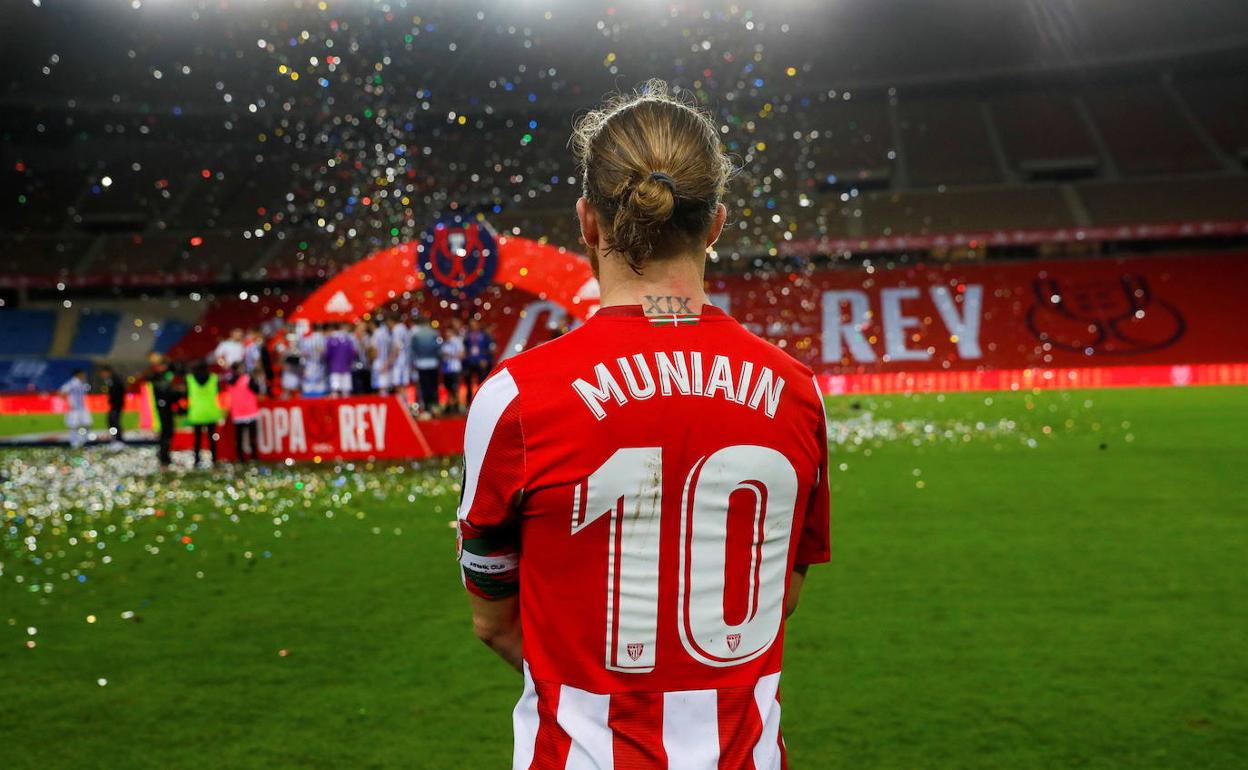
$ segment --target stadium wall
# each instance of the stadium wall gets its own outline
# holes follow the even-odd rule
[[[1238,332],[1242,298],[1248,295],[1248,254],[1194,254],[1178,256],[983,264],[924,264],[889,270],[872,268],[784,274],[728,276],[710,282],[719,303],[751,330],[790,352],[823,377],[844,377],[858,383],[906,382],[904,375],[977,373],[982,384],[985,372],[1104,369],[1248,363],[1248,336]],[[912,379],[956,390],[966,377]],[[1065,379],[1093,384],[1086,376]]]

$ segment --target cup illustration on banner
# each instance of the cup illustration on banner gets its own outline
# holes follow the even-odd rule
[[[426,286],[436,297],[449,300],[472,298],[484,291],[491,283],[498,269],[499,259],[497,238],[486,222],[476,217],[456,214],[441,219],[422,235],[418,260],[418,268]]]
[[[1186,331],[1186,323],[1178,308],[1154,295],[1146,278],[1127,274],[1113,280],[1068,282],[1057,278],[1044,278],[1033,281],[1035,302],[1026,313],[1027,326],[1036,338],[1057,348],[1087,355],[1135,355],[1163,349],[1177,342]]]

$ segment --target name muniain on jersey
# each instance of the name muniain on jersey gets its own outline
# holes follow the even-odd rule
[[[578,377],[571,385],[597,420],[603,420],[608,413],[604,407],[612,402],[622,406],[630,400],[646,400],[658,395],[665,397],[686,396],[717,398],[743,405],[774,419],[786,381],[767,366],[756,367],[752,361],[733,362],[727,355],[715,355],[707,367],[701,352],[659,351],[617,357],[613,361],[597,363],[593,368],[593,382]]]

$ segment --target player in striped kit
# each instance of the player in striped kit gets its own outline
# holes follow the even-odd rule
[[[324,324],[317,324],[312,326],[311,330],[299,340],[298,346],[302,361],[301,395],[305,397],[326,395],[328,388],[325,355],[327,343]]]
[[[776,770],[787,766],[780,726],[779,682],[785,617],[795,608],[808,565],[829,559],[826,428],[822,400],[809,369],[751,333],[709,303],[703,288],[704,256],[721,231],[727,211],[720,201],[729,171],[713,125],[700,112],[667,96],[663,83],[650,83],[644,93],[592,113],[579,125],[575,139],[585,193],[577,205],[583,235],[601,283],[602,308],[578,330],[505,361],[480,389],[468,418],[463,496],[459,510],[460,561],[478,636],[524,674],[524,691],[514,711],[514,770]]]

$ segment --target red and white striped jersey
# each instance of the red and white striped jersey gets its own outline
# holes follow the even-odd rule
[[[604,307],[579,329],[504,362],[480,389],[468,418],[463,496],[459,510],[460,558],[465,585],[478,596],[498,598],[519,592],[525,666],[525,690],[514,712],[514,770],[594,769],[769,770],[785,767],[778,692],[784,631],[783,606],[793,566],[829,559],[827,448],[822,400],[809,370],[708,304],[699,315],[647,318],[638,306]]]

